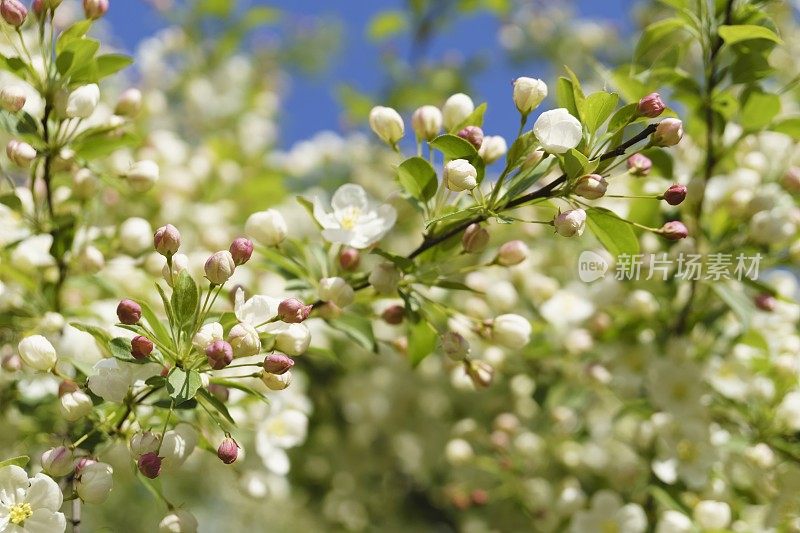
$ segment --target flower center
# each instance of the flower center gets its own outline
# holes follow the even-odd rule
[[[352,230],[356,225],[361,215],[361,210],[356,207],[349,207],[345,209],[340,218],[340,224],[343,229],[348,230]]]
[[[32,506],[28,503],[21,503],[15,505],[11,507],[9,514],[10,522],[16,525],[20,525],[28,518],[33,515]]]
[[[696,446],[690,441],[685,439],[680,441],[676,447],[677,455],[679,459],[683,462],[692,462],[696,459],[698,455],[698,451]]]

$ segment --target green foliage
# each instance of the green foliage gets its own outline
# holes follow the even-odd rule
[[[187,370],[177,367],[172,369],[167,377],[167,391],[176,406],[193,399],[202,385],[202,382],[199,373],[195,370]]]
[[[622,219],[611,211],[598,207],[587,209],[587,226],[613,257],[624,255],[635,255],[639,253],[639,242],[630,224]]]
[[[438,187],[437,174],[429,162],[422,158],[418,157],[413,157],[403,162],[397,169],[398,175],[398,179],[406,192],[412,197],[422,202],[430,200],[436,193]]]

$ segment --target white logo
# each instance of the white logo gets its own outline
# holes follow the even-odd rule
[[[604,277],[609,267],[608,263],[603,256],[595,252],[587,250],[580,254],[578,262],[578,274],[580,279],[586,283],[590,283]]]

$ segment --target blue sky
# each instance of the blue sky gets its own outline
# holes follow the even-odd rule
[[[342,50],[323,74],[311,78],[294,73],[289,92],[286,97],[280,122],[281,137],[280,144],[286,147],[323,129],[340,130],[340,110],[333,93],[337,84],[343,80],[368,93],[379,88],[383,79],[380,64],[380,49],[366,40],[364,29],[375,14],[386,9],[401,9],[405,0],[250,0],[250,4],[269,5],[283,10],[293,17],[325,16],[338,18],[344,26]],[[519,72],[501,59],[492,63],[474,82],[476,94],[471,95],[477,101],[487,101],[491,103],[485,126],[487,134],[502,134],[510,138],[516,132],[518,117],[509,96],[511,80],[520,75],[545,76],[545,72]],[[452,50],[459,50],[468,55],[472,51],[498,49],[497,38],[498,21],[486,15],[475,15],[461,20],[432,43],[430,55],[437,57]],[[160,28],[159,18],[143,0],[112,0],[108,18],[116,34],[128,50],[133,50],[139,40]],[[609,20],[623,28],[629,25],[630,10],[635,0],[577,0],[579,15]]]

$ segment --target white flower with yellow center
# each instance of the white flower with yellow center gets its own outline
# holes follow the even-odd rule
[[[331,203],[334,212],[327,212],[318,200],[314,200],[314,216],[323,229],[322,234],[327,241],[346,245],[359,249],[367,248],[381,239],[394,225],[397,215],[396,210],[388,204],[377,205],[371,202],[366,192],[361,186],[353,184],[345,184],[334,193]]]
[[[29,479],[27,473],[20,467],[12,465],[0,468],[0,533],[63,533],[66,528],[66,520],[63,513],[58,512],[63,502],[63,496],[56,482],[44,474],[40,473]]]
[[[616,493],[609,490],[601,490],[592,496],[590,509],[578,511],[571,519],[569,532],[574,533],[643,533],[647,527],[647,518],[642,508],[635,503],[624,504],[620,496]]]

